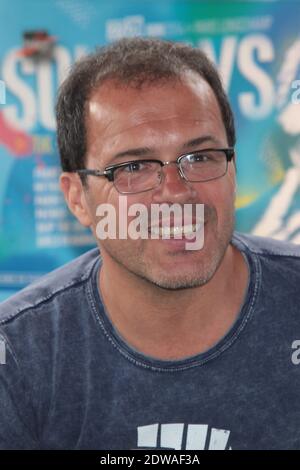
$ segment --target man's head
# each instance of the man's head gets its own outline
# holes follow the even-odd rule
[[[216,70],[203,53],[188,46],[157,40],[137,38],[122,40],[87,57],[77,64],[61,88],[57,106],[58,139],[63,171],[61,186],[71,210],[83,225],[90,226],[95,235],[97,222],[96,209],[100,203],[110,203],[118,210],[119,193],[108,179],[89,176],[83,182],[75,171],[85,168],[102,170],[112,164],[148,158],[158,159],[164,162],[175,162],[179,155],[197,150],[226,148],[235,145],[235,136],[233,116]],[[151,204],[205,204],[204,248],[197,252],[184,250],[181,245],[169,240],[103,240],[99,243],[105,266],[120,269],[129,274],[167,289],[185,288],[204,284],[211,279],[221,262],[232,235],[234,220],[235,171],[233,163],[229,161],[227,173],[221,178],[204,182],[192,182],[182,179],[175,165],[168,165],[161,170],[163,175],[161,184],[152,190],[126,196],[128,204],[141,203],[150,208]]]

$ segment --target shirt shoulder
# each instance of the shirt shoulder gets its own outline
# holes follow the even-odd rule
[[[233,238],[233,244],[235,245],[243,251],[248,251],[254,254],[263,256],[268,257],[278,258],[287,257],[293,258],[296,262],[300,263],[300,246],[296,244],[284,241],[274,239],[267,237],[254,236],[254,235],[235,232]]]
[[[101,256],[98,248],[94,248],[61,267],[58,268],[43,276],[6,300],[0,304],[0,326],[17,317],[28,310],[36,309],[44,303],[50,301],[74,286],[79,285],[85,282],[89,279],[93,267],[95,263]]]

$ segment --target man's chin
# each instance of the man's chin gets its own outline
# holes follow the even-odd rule
[[[193,278],[195,279],[163,279],[151,280],[150,282],[156,286],[164,290],[171,291],[175,291],[195,288],[200,287],[204,285],[208,282],[209,282],[209,279],[202,279],[204,278],[197,279]]]
[[[164,256],[159,259],[155,268],[153,269],[154,259],[152,262],[152,270],[149,262],[148,267],[144,272],[144,279],[156,286],[166,290],[178,290],[189,289],[204,286],[213,278],[221,264],[225,254],[227,246],[222,250],[218,250],[212,256],[209,250],[204,250],[197,256],[190,251],[187,255],[180,256],[179,253],[175,256],[167,256],[165,261]]]
[[[155,270],[151,272],[145,273],[140,277],[143,277],[145,281],[153,285],[162,289],[171,291],[178,290],[190,289],[199,287],[203,286],[209,282],[216,272],[217,266],[211,266],[205,270],[203,265],[200,273],[199,268],[198,264],[198,270],[196,266],[194,269],[186,270],[186,273],[182,269],[178,271],[170,269],[166,270],[162,269],[161,265],[159,270]]]

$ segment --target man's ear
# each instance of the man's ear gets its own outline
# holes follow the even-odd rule
[[[70,210],[75,216],[82,225],[88,227],[92,225],[92,221],[89,213],[88,206],[86,201],[85,192],[81,181],[79,175],[75,173],[63,172],[60,176],[60,187],[64,195],[67,204]]]

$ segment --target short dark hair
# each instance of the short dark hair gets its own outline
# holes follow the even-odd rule
[[[188,69],[197,73],[212,87],[219,105],[227,136],[229,146],[235,146],[235,132],[233,112],[224,90],[217,70],[205,54],[201,50],[182,43],[178,43],[157,39],[137,37],[139,38],[124,38],[110,45],[98,48],[95,52],[86,56],[74,64],[69,75],[60,87],[56,106],[57,132],[58,144],[63,171],[74,171],[84,168],[87,143],[86,138],[86,106],[93,91],[105,81],[111,79],[123,84],[138,88],[150,84],[165,81],[180,79]]]

